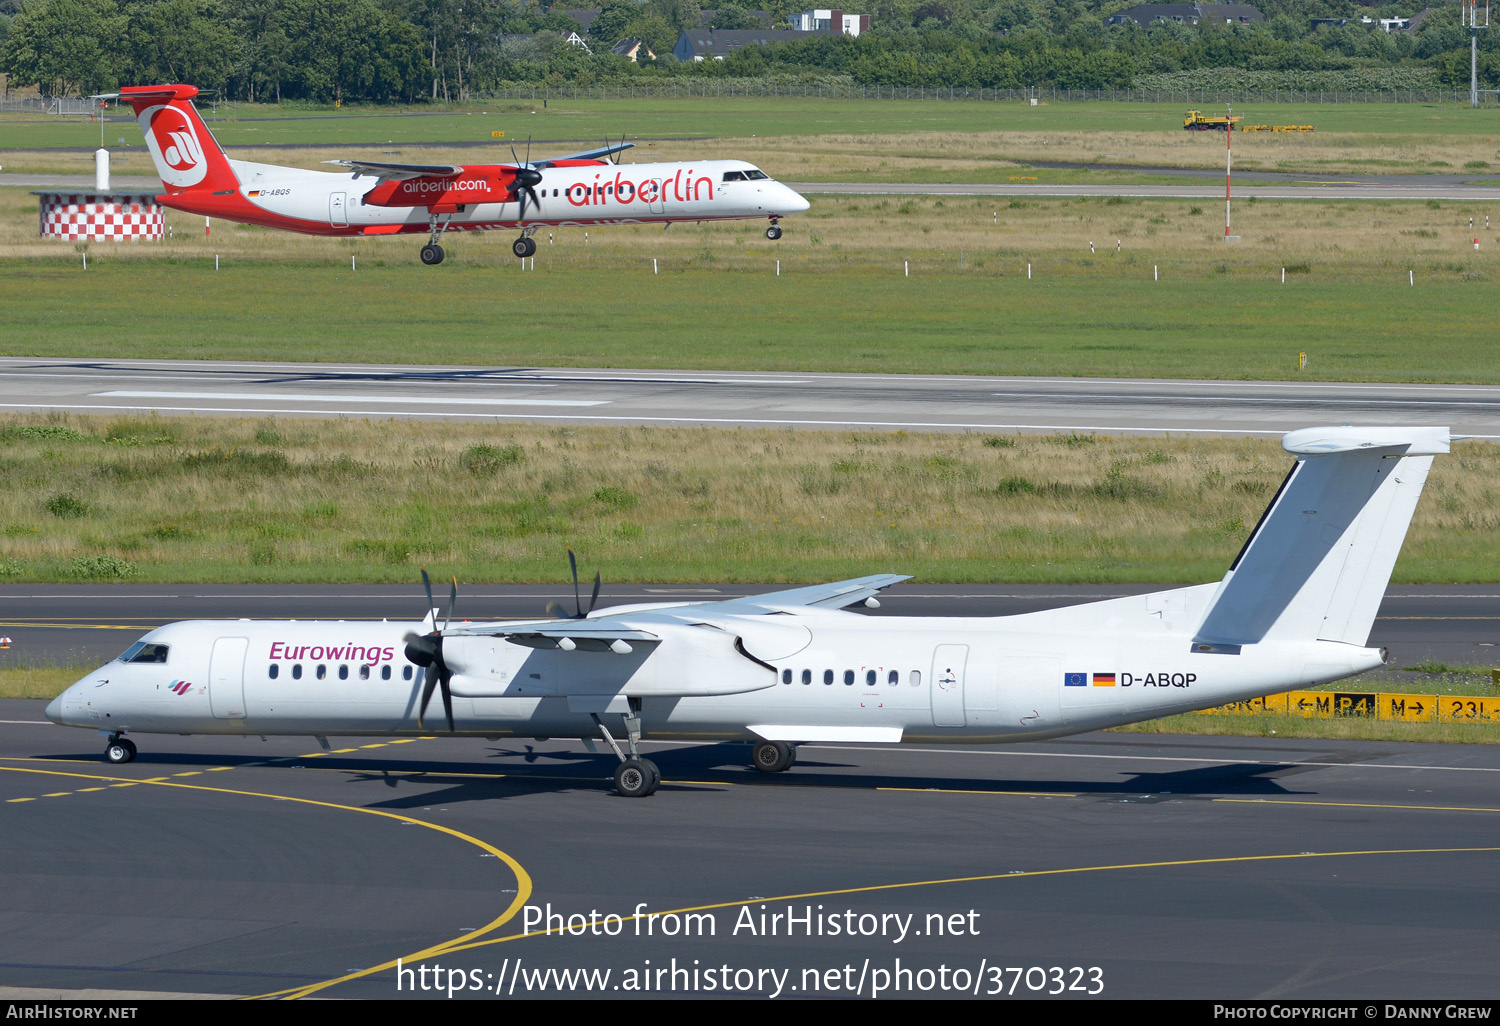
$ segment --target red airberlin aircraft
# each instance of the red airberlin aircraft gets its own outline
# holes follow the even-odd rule
[[[321,172],[228,159],[190,101],[199,91],[192,85],[125,86],[118,95],[133,107],[166,192],[158,199],[163,205],[188,212],[314,235],[343,236],[429,233],[420,255],[425,264],[438,264],[445,256],[439,241],[445,231],[520,230],[511,248],[521,258],[535,254],[534,232],[543,227],[604,225],[768,218],[767,239],[781,237],[780,217],[809,209],[804,197],[746,162],[725,160],[619,166],[605,159],[633,144],[623,143],[546,160],[480,165],[416,165],[347,160],[331,161],[349,172]]]

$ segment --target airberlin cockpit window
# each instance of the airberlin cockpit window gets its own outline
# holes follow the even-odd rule
[[[725,182],[746,180],[746,173],[742,171],[726,171],[723,175],[723,181]]]
[[[769,178],[767,174],[757,169],[752,169],[744,172],[744,176],[746,180],[765,180]]]
[[[119,657],[120,661],[127,663],[166,663],[168,659],[169,646],[141,641],[134,644]]]

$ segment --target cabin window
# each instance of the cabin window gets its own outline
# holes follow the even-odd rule
[[[805,685],[810,685],[812,681],[812,671],[809,669],[803,669],[801,675],[801,682]]]
[[[910,678],[911,686],[916,687],[920,686],[921,682],[921,672],[918,670],[911,671],[909,676]]]
[[[327,669],[326,664],[318,664],[316,670],[316,678],[320,680],[325,679],[327,674]]]
[[[359,668],[359,678],[362,680],[368,680],[370,677],[370,666],[367,664],[362,664]]]
[[[843,681],[846,686],[852,686],[855,681],[855,672],[851,669],[845,669],[843,676]]]
[[[876,686],[878,679],[877,671],[873,669],[869,669],[866,673],[866,686]]]
[[[268,675],[270,679],[277,679],[279,675],[279,664],[273,663],[269,665]]]
[[[338,676],[340,680],[348,680],[348,668],[347,664],[340,664],[338,671]]]
[[[834,683],[835,673],[832,669],[825,669],[823,679],[825,685],[831,685]]]
[[[891,686],[895,686],[899,684],[899,672],[895,670],[890,670],[888,676],[888,684]]]
[[[301,664],[293,664],[292,669],[292,679],[301,679],[302,675],[302,668]]]
[[[390,680],[392,675],[392,668],[388,664],[381,667],[381,680]]]
[[[785,684],[792,684],[793,673],[790,667],[782,670],[782,682]]]
[[[411,665],[408,665],[403,668],[402,678],[405,680],[411,680],[413,675],[413,669]]]

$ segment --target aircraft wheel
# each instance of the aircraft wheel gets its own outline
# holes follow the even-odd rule
[[[752,760],[756,769],[765,773],[775,773],[782,772],[789,768],[795,760],[795,749],[789,743],[777,741],[758,742],[753,749]]]
[[[127,739],[121,738],[111,741],[107,746],[105,752],[106,762],[117,765],[131,762],[137,754],[136,746]]]
[[[529,237],[523,237],[515,240],[512,247],[514,255],[523,259],[527,257],[533,256],[536,250],[536,244],[534,240]]]
[[[652,791],[654,792],[661,782],[662,776],[660,769],[652,760],[646,759],[641,759],[640,761],[646,766],[650,773],[652,778]]]
[[[443,260],[445,255],[442,247],[436,244],[430,244],[422,247],[421,252],[421,258],[424,264],[433,265],[440,264]]]
[[[615,788],[618,794],[625,797],[648,797],[656,788],[659,776],[653,773],[649,760],[629,759],[620,763],[615,770],[614,777]]]
[[[770,240],[778,240],[782,235],[782,229],[778,224],[772,223],[766,230],[766,237]]]

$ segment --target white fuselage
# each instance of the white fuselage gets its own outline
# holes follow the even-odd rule
[[[666,611],[659,624],[648,610],[630,620],[662,635],[660,646],[637,645],[629,655],[529,647],[494,636],[447,637],[444,652],[451,668],[455,732],[479,736],[597,737],[596,715],[625,713],[627,697],[638,699],[644,736],[655,739],[917,741],[998,742],[1055,736],[1213,706],[1289,688],[1320,683],[1381,665],[1379,651],[1326,641],[1267,642],[1232,653],[1194,651],[1181,627],[1159,617],[1122,616],[1121,627],[1084,630],[1050,612],[995,618],[876,618],[847,612],[815,610],[787,617],[719,617],[713,630],[681,626],[680,612]],[[406,660],[403,636],[431,625],[392,623],[239,621],[184,621],[153,630],[141,640],[166,648],[165,662],[110,662],[80,680],[46,708],[51,720],[106,732],[375,735],[446,732],[442,707],[436,697],[418,725],[424,671]],[[1116,600],[1122,611],[1140,597]]]
[[[367,202],[385,181],[370,174],[329,173],[231,160],[244,202],[264,213],[263,223],[322,234],[357,234],[398,225],[402,231],[428,231],[433,212],[427,204],[441,197],[455,202],[458,209],[440,214],[448,230],[494,230],[533,226],[569,226],[780,217],[805,211],[809,204],[800,194],[773,179],[740,177],[760,173],[752,164],[733,160],[640,164],[594,164],[544,169],[534,204],[528,200],[523,221],[519,204],[497,180],[478,176],[445,183],[421,180],[395,183],[395,205]]]

